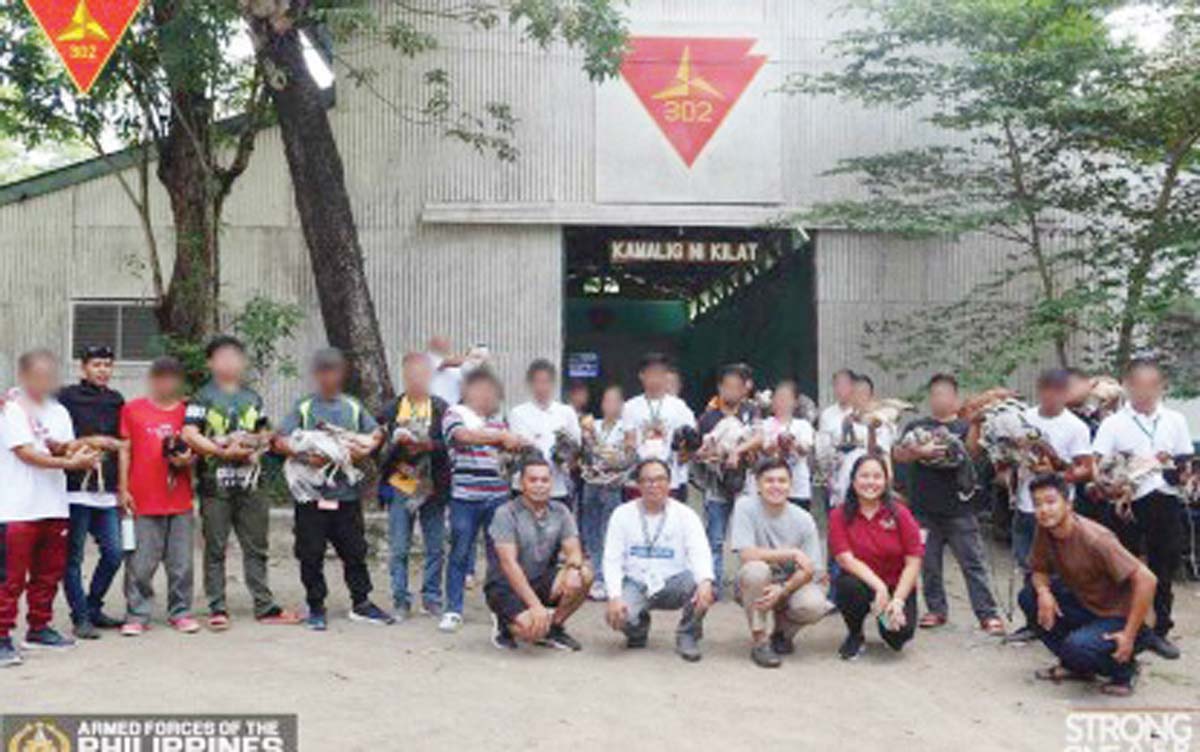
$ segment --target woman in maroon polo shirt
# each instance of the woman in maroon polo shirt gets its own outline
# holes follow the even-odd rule
[[[910,511],[894,499],[886,465],[878,455],[865,455],[856,461],[851,472],[851,484],[843,504],[831,512],[829,520],[829,546],[841,570],[833,584],[834,598],[848,629],[848,635],[838,651],[844,660],[855,659],[864,649],[863,623],[873,609],[878,615],[879,634],[887,645],[898,652],[915,633],[917,608],[916,583],[923,556],[923,546],[918,525]]]

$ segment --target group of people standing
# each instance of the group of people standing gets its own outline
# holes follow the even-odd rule
[[[19,385],[5,395],[0,429],[0,544],[0,665],[20,663],[22,653],[12,639],[19,597],[26,592],[29,627],[21,648],[66,648],[75,641],[51,627],[51,605],[62,581],[76,638],[91,640],[110,627],[135,638],[150,626],[157,568],[166,569],[168,623],[182,633],[232,626],[225,590],[226,546],[231,533],[238,539],[257,621],[327,629],[325,555],[331,545],[342,562],[352,620],[390,625],[418,611],[434,616],[445,633],[461,628],[481,537],[485,542],[484,600],[494,619],[493,644],[507,650],[526,642],[579,651],[565,624],[588,598],[606,602],[606,621],[634,649],[648,644],[652,610],[679,610],[675,650],[685,661],[699,661],[705,615],[728,591],[745,611],[755,665],[779,667],[802,629],[838,612],[847,630],[838,654],[849,661],[863,652],[868,617],[887,646],[899,652],[920,627],[934,629],[949,621],[941,564],[947,545],[963,570],[972,608],[983,632],[1013,641],[1041,639],[1061,661],[1038,676],[1053,681],[1105,676],[1104,692],[1132,692],[1138,650],[1174,658],[1171,582],[1182,551],[1183,475],[1193,450],[1182,416],[1162,406],[1164,375],[1153,362],[1135,361],[1125,375],[1126,402],[1107,415],[1081,411],[1089,380],[1082,372],[1047,371],[1037,380],[1037,400],[1019,418],[1039,437],[1028,459],[991,468],[1011,481],[1013,556],[1022,573],[1021,605],[1029,624],[1011,632],[1000,617],[974,501],[989,440],[987,407],[961,398],[955,377],[939,373],[927,383],[929,415],[900,423],[875,396],[870,378],[844,369],[833,376],[834,403],[816,415],[793,380],[756,394],[752,368],[738,363],[720,368],[714,398],[697,415],[679,396],[678,375],[664,354],[647,353],[637,369],[642,392],[628,398],[618,385],[604,388],[593,416],[587,384],[572,384],[563,403],[555,364],[537,359],[526,368],[527,400],[504,413],[502,385],[480,349],[458,357],[441,337],[401,360],[403,391],[376,416],[345,390],[348,363],[337,349],[321,349],[310,358],[313,389],[273,426],[260,396],[247,384],[244,346],[226,335],[206,347],[210,381],[186,397],[182,364],[162,357],[149,368],[145,396],[127,403],[110,386],[114,353],[100,346],[82,352],[80,383],[59,390],[56,358],[44,350],[24,354],[18,364]],[[269,502],[260,485],[263,456],[279,456],[294,505],[294,545],[308,608],[300,615],[280,606],[267,581]],[[390,609],[374,604],[363,513],[369,457],[377,464],[378,498],[388,511]],[[1151,458],[1162,466],[1138,475],[1122,510],[1105,500],[1118,492],[1097,480],[1096,461],[1115,455]],[[198,497],[203,545],[204,625],[193,614],[193,515]],[[105,597],[124,561],[126,614],[105,613]],[[409,587],[409,557],[418,524],[423,548],[421,584]],[[86,585],[81,561],[90,538],[101,553]],[[725,548],[738,557],[735,574],[726,579]],[[689,505],[691,487],[698,490],[703,516]],[[918,584],[927,608],[918,618]]]

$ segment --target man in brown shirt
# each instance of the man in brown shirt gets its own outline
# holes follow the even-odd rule
[[[1122,696],[1131,695],[1136,669],[1135,654],[1145,648],[1149,633],[1143,622],[1153,602],[1156,580],[1152,572],[1119,543],[1110,530],[1073,512],[1066,483],[1059,475],[1042,475],[1034,479],[1030,487],[1038,527],[1030,556],[1031,582],[1020,594],[1020,604],[1031,625],[1037,623],[1040,638],[1061,663],[1036,673],[1038,678],[1057,682],[1067,680],[1089,680],[1098,675],[1109,678],[1102,688],[1104,693]]]

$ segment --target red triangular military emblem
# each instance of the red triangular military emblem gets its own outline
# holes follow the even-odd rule
[[[141,4],[141,0],[25,0],[26,5],[34,16],[42,30],[65,64],[72,79],[82,93],[88,92],[116,48]]]
[[[748,54],[758,40],[749,38],[632,37],[620,72],[667,139],[687,165],[691,167],[766,60],[766,56]]]

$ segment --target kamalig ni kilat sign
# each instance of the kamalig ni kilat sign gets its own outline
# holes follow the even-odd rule
[[[87,93],[107,63],[129,26],[142,0],[25,0],[26,5],[63,61],[73,81],[82,93]]]
[[[757,40],[749,38],[632,37],[621,68],[621,74],[671,145],[690,169],[766,61],[766,55],[750,54]]]

